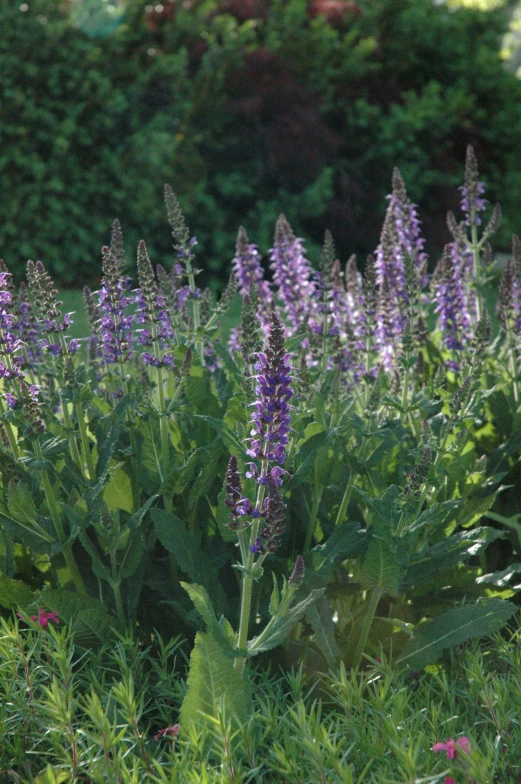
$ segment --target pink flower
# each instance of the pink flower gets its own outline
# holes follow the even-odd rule
[[[435,743],[432,748],[433,752],[446,751],[447,759],[451,760],[457,758],[458,748],[466,754],[470,754],[470,742],[468,738],[463,736],[456,741],[451,738],[446,742]]]
[[[455,784],[455,779],[452,777],[445,777],[444,780],[444,784]]]
[[[165,737],[172,738],[176,739],[179,734],[180,730],[180,724],[176,724],[165,728],[159,731],[154,737],[155,740],[157,740],[164,736]]]
[[[41,628],[45,628],[51,620],[59,625],[60,621],[57,615],[57,611],[49,612],[45,612],[41,607],[38,611],[38,616],[34,615],[29,617],[32,622],[37,620],[41,627]],[[16,613],[18,617],[23,620],[23,616],[19,613]]]

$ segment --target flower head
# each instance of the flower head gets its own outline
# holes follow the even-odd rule
[[[45,612],[41,607],[38,611],[38,615],[34,615],[30,616],[30,621],[38,621],[41,628],[45,628],[48,624],[51,620],[52,621],[57,624],[61,623],[58,617],[57,611],[49,612]],[[23,614],[17,613],[18,617],[23,620]]]
[[[477,160],[473,149],[470,145],[467,147],[464,183],[459,189],[462,195],[461,207],[465,215],[465,222],[467,226],[480,225],[482,221],[480,213],[485,212],[487,201],[482,197],[485,190],[484,183],[478,180],[478,171]]]
[[[451,760],[457,758],[458,754],[458,750],[462,751],[466,754],[470,754],[470,740],[465,736],[463,736],[455,741],[451,737],[448,741],[435,743],[432,748],[433,752],[446,751],[447,759]]]
[[[255,369],[259,372],[256,376],[257,383],[256,390],[257,399],[253,406],[250,445],[246,452],[249,456],[262,460],[262,465],[260,475],[254,464],[250,474],[255,476],[260,484],[267,484],[271,478],[280,486],[283,470],[279,468],[285,461],[290,425],[290,401],[293,394],[290,359],[284,348],[284,327],[277,313],[271,312],[270,330],[265,352],[259,352]],[[272,469],[270,463],[276,464]]]
[[[315,289],[315,283],[313,279],[310,265],[304,254],[303,244],[301,238],[296,238],[285,216],[281,215],[276,223],[274,246],[270,252],[270,256],[272,261],[273,279],[278,288],[278,293],[293,327],[297,329],[310,313],[313,308],[313,300]]]
[[[98,294],[101,317],[99,323],[99,328],[102,356],[106,363],[115,364],[129,360],[132,356],[133,342],[132,332],[133,328],[133,320],[131,316],[127,315],[126,310],[130,303],[129,291],[130,287],[130,280],[121,273],[121,266],[113,251],[107,247],[102,247],[102,266],[104,275],[101,288]]]
[[[158,740],[163,737],[172,738],[174,739],[178,737],[180,730],[180,725],[176,723],[175,725],[164,728],[154,735],[154,739]]]

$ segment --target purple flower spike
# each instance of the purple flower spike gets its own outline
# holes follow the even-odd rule
[[[98,294],[101,317],[99,323],[99,332],[103,359],[108,364],[116,364],[127,361],[133,356],[133,318],[125,313],[131,302],[129,295],[130,289],[130,279],[121,273],[120,265],[113,251],[107,247],[102,247],[102,253],[103,260],[102,265],[104,276],[101,289]]]
[[[256,288],[259,300],[259,317],[262,323],[269,322],[269,315],[271,311],[272,297],[268,282],[264,280],[264,275],[261,265],[261,259],[256,245],[249,243],[248,237],[244,228],[240,227],[238,233],[236,247],[236,255],[232,262],[233,268],[238,286],[239,292],[243,297],[250,294],[250,286]]]
[[[270,462],[280,467],[285,461],[290,425],[290,401],[292,396],[290,355],[284,352],[284,327],[277,313],[271,312],[270,329],[265,352],[259,352],[255,369],[259,372],[255,377],[257,381],[256,391],[257,399],[253,406],[250,446],[246,451],[249,456],[261,460],[261,469],[259,473],[254,463],[249,474],[255,477],[259,484],[268,484],[271,478],[275,484],[281,484],[281,469],[274,467],[270,471]]]
[[[305,320],[314,308],[315,281],[313,279],[311,267],[304,255],[304,251],[301,239],[295,237],[291,228],[284,215],[281,215],[276,225],[274,244],[270,254],[274,282],[278,288],[278,294],[288,315],[293,328],[297,329]]]
[[[465,289],[465,262],[455,242],[445,245],[443,255],[434,274],[434,284],[436,304],[440,328],[443,334],[446,347],[451,350],[461,350],[471,337],[469,329],[472,321],[472,315],[469,309],[469,293]]]
[[[140,288],[136,290],[136,301],[137,307],[136,322],[147,326],[139,331],[139,342],[143,345],[152,348],[152,352],[144,352],[143,357],[145,364],[157,367],[171,367],[174,363],[173,355],[164,353],[165,341],[167,345],[173,338],[174,334],[168,310],[166,299],[160,292],[156,277],[144,241],[140,241],[138,248],[137,266]]]
[[[467,226],[479,225],[483,222],[480,213],[485,212],[487,202],[483,197],[485,189],[484,183],[478,180],[479,175],[476,156],[472,147],[468,145],[467,149],[464,181],[464,185],[459,187],[459,189],[462,195],[461,208],[465,215],[465,222]]]

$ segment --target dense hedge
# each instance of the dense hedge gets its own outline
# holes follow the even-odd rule
[[[111,219],[119,215],[132,248],[140,236],[154,237],[150,249],[156,261],[169,254],[170,238],[165,231],[161,193],[165,180],[175,187],[190,221],[197,224],[206,269],[217,274],[232,255],[238,216],[245,217],[250,236],[267,250],[276,216],[283,209],[297,229],[320,241],[324,224],[329,225],[342,253],[371,251],[393,164],[401,168],[412,198],[420,203],[430,246],[443,243],[445,209],[455,206],[465,146],[470,141],[476,149],[490,193],[501,200],[506,217],[500,243],[515,229],[521,193],[521,167],[517,153],[521,132],[521,84],[503,69],[497,53],[505,21],[500,12],[451,11],[428,0],[392,0],[348,2],[344,0],[198,0],[149,6],[140,0],[130,0],[121,24],[107,36],[93,36],[53,0],[4,0],[0,7],[0,253],[17,274],[28,258],[41,257],[64,283],[95,279],[100,245],[107,240]]]

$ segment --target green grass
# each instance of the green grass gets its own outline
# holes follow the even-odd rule
[[[384,663],[376,663],[360,676],[341,669],[327,675],[289,671],[253,674],[254,710],[248,722],[238,727],[227,716],[209,723],[205,729],[182,726],[178,741],[154,740],[154,734],[177,721],[179,707],[185,691],[183,647],[178,639],[164,646],[156,639],[148,649],[129,638],[119,638],[97,651],[74,651],[69,630],[61,626],[43,630],[8,621],[0,629],[0,769],[8,781],[42,784],[57,782],[184,784],[288,782],[292,784],[378,784],[440,782],[451,774],[457,783],[512,784],[521,780],[521,648],[519,635],[508,642],[500,636],[480,648],[476,644],[458,652],[443,665],[421,674],[394,671]],[[470,738],[471,755],[452,762],[431,750],[435,742],[463,736]],[[35,778],[49,763],[57,776]]]

